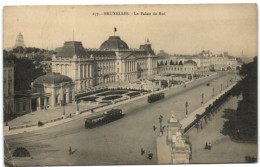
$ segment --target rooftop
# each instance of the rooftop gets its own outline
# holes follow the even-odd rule
[[[53,73],[48,73],[45,75],[39,77],[34,80],[34,85],[52,84],[57,84],[65,82],[70,82],[73,80],[69,77],[64,75],[59,74],[61,73],[57,73],[51,72]]]

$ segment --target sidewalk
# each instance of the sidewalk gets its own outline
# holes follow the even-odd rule
[[[196,114],[199,114],[200,115],[204,113],[207,106],[208,107],[211,103],[212,105],[214,101],[224,94],[229,90],[235,85],[237,84],[235,83],[231,85],[219,94],[210,100],[206,103],[202,104],[204,105],[202,106],[196,110],[189,114],[188,113],[188,117],[181,120],[180,122],[182,125],[182,129],[184,129],[192,122],[196,119]]]
[[[171,150],[170,145],[167,145],[166,139],[167,137],[165,132],[165,135],[157,137],[156,141],[157,147],[157,164],[172,164]],[[211,104],[217,99],[224,94],[233,87],[237,83],[234,83],[231,85],[216,96],[204,104],[199,108],[189,114],[187,118],[182,119],[180,122],[182,126],[181,128],[184,129],[191,123],[196,119],[196,114],[202,114],[205,112],[205,108],[209,106]]]
[[[14,135],[16,134],[38,130],[43,129],[71,121],[74,120],[90,115],[91,113],[87,111],[88,112],[83,112],[84,111],[85,111],[91,108],[92,107],[88,108],[87,105],[80,105],[80,111],[83,113],[78,115],[75,115],[76,109],[76,104],[73,104],[66,106],[65,111],[67,116],[68,116],[70,112],[72,114],[72,118],[67,118],[59,120],[58,120],[55,122],[49,122],[43,126],[42,127],[34,126],[30,127],[26,127],[19,129],[8,130],[4,130],[4,136]],[[151,94],[153,93],[149,93],[144,95],[135,97],[131,99],[122,101],[117,103],[113,104],[103,107],[93,110],[95,111],[95,113],[111,109],[116,107],[117,106],[127,103],[144,98],[145,98]],[[54,114],[57,117],[51,118],[53,119],[59,117],[57,118],[61,118],[63,112],[63,108],[61,107],[57,108],[54,109],[57,111],[59,112],[52,113],[50,114]],[[38,114],[38,117],[39,119],[34,120],[37,121],[45,121],[41,119],[42,117],[41,113],[42,114],[46,114],[51,112],[47,112],[48,110],[46,111],[36,112],[34,112]],[[186,82],[186,86],[187,85],[196,81],[209,78],[217,74],[215,73],[207,77],[200,78],[196,80],[193,80]],[[178,85],[173,87],[160,90],[155,93],[164,92],[170,89],[175,89],[184,85]],[[25,120],[21,118],[20,119],[22,120],[19,121],[31,120],[30,117],[30,115],[28,115],[28,116]],[[70,109],[68,108],[67,107],[70,107]],[[31,122],[26,122],[29,123]]]

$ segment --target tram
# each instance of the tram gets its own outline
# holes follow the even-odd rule
[[[121,118],[125,115],[123,114],[121,109],[113,109],[111,110],[98,115],[87,118],[85,118],[85,127],[88,128],[93,128],[100,125],[103,125],[116,120]]]
[[[164,93],[156,93],[158,94],[153,94],[149,96],[148,97],[148,103],[152,103],[153,102],[164,98]]]

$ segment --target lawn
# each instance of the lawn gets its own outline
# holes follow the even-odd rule
[[[122,90],[117,90],[115,91],[109,91],[104,93],[98,94],[96,95],[98,96],[102,96],[115,95],[119,95],[123,94],[128,93],[128,91]]]
[[[112,100],[117,99],[122,97],[123,96],[119,96],[115,95],[117,96],[111,96],[103,98],[102,100]]]
[[[99,98],[94,96],[91,96],[82,98],[80,99],[84,101],[89,101],[96,102],[96,99]]]
[[[135,96],[140,95],[140,92],[134,92],[126,94],[127,95],[131,97]]]

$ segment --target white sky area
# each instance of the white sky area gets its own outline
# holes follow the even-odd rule
[[[139,45],[145,43],[145,38],[149,38],[153,48],[157,53],[161,50],[165,50],[167,53],[176,54],[194,54],[198,53],[204,49],[210,50],[214,53],[219,53],[226,51],[235,56],[241,56],[242,50],[246,56],[252,57],[257,55],[257,7],[253,4],[235,4],[229,5],[162,5],[144,6],[140,5],[110,6],[56,6],[4,7],[4,48],[9,48],[14,46],[16,38],[19,32],[23,34],[26,46],[32,46],[47,49],[54,49],[62,46],[65,41],[69,41],[73,39],[73,29],[74,31],[74,41],[82,41],[84,48],[98,48],[109,36],[113,35],[114,27],[118,28],[116,34],[127,43],[130,48],[139,48]],[[93,13],[114,12],[129,12],[130,16],[94,16]],[[163,16],[131,15],[135,12],[147,12],[151,13],[156,12],[165,12]]]

